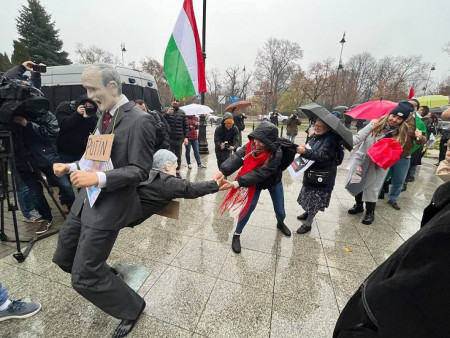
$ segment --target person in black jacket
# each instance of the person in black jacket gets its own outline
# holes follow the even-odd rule
[[[164,116],[168,123],[170,127],[170,145],[169,150],[173,152],[177,156],[178,162],[176,177],[181,178],[180,172],[182,151],[182,144],[187,145],[188,143],[189,128],[185,112],[179,108],[179,99],[174,99],[170,108],[166,112]]]
[[[163,121],[164,118],[160,116],[159,112],[155,111],[148,110],[146,103],[142,100],[135,100],[136,106],[146,112],[152,115],[156,122],[156,134],[155,147],[155,151],[162,149],[168,149],[170,145],[170,141],[169,134],[168,130],[166,130],[166,126],[167,122],[165,120]]]
[[[341,150],[339,143],[339,136],[332,132],[329,126],[318,118],[314,125],[314,134],[309,140],[308,144],[297,147],[297,152],[304,158],[315,162],[305,171],[303,178],[303,185],[297,200],[300,205],[305,211],[302,215],[298,216],[297,219],[303,221],[303,225],[297,230],[297,234],[304,234],[310,231],[313,220],[316,214],[320,211],[324,211],[330,204],[331,194],[335,184],[335,179],[337,172],[337,162],[338,154]]]
[[[282,171],[281,164],[283,156],[283,150],[277,145],[278,133],[278,129],[271,123],[264,121],[252,132],[248,136],[249,142],[242,147],[226,161],[220,166],[220,171],[215,174],[213,179],[219,179],[229,175],[241,168],[234,182],[226,182],[221,186],[220,190],[233,188],[228,194],[221,206],[221,212],[240,205],[243,206],[239,214],[239,218],[235,232],[232,241],[232,248],[235,253],[241,253],[240,236],[243,229],[247,223],[258,202],[262,189],[268,189],[271,196],[277,220],[277,227],[285,236],[291,236],[291,232],[284,222],[286,215],[284,205],[284,197],[282,181]]]
[[[86,95],[81,95],[73,106],[70,101],[64,101],[60,103],[56,109],[55,114],[60,130],[57,142],[58,150],[62,163],[71,163],[80,159],[85,151],[89,135],[94,132],[94,130],[98,122],[97,110],[98,108],[96,103],[92,100],[88,99]]]
[[[349,300],[341,313],[334,330],[333,337],[337,338],[354,337],[450,337],[450,323],[448,319],[450,304],[450,293],[448,289],[450,282],[450,181],[439,186],[433,196],[431,203],[424,211],[420,229],[404,243],[383,263],[373,271]]]
[[[238,146],[241,147],[242,145],[242,132],[245,128],[245,122],[244,120],[248,117],[242,112],[236,112],[234,107],[231,112],[233,116],[234,121],[234,125],[238,128],[239,132],[239,139]]]
[[[173,153],[165,149],[157,151],[154,155],[152,169],[147,180],[139,184],[137,190],[141,203],[142,213],[143,217],[128,226],[135,226],[141,223],[162,209],[174,199],[179,198],[194,199],[209,194],[216,193],[219,189],[220,179],[203,182],[190,182],[185,179],[180,179],[176,178],[177,157]]]
[[[234,127],[234,122],[233,117],[231,113],[225,113],[221,123],[215,130],[214,136],[215,150],[218,167],[229,158],[234,150],[238,147],[239,137],[239,131],[235,125]]]
[[[279,124],[279,115],[277,110],[275,108],[274,110],[270,115],[270,122],[276,126],[280,125]]]

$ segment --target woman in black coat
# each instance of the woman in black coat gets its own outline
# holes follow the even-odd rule
[[[298,216],[297,219],[303,221],[302,225],[297,231],[298,234],[304,234],[310,231],[313,220],[316,214],[320,211],[324,211],[329,205],[332,191],[334,187],[337,170],[337,166],[342,159],[342,157],[338,156],[343,150],[339,144],[340,137],[334,133],[326,123],[318,118],[314,125],[314,133],[308,142],[308,146],[304,145],[297,148],[297,152],[304,158],[315,162],[304,172],[303,185],[297,201],[305,211],[302,215]],[[341,157],[340,161],[338,161],[338,157]]]

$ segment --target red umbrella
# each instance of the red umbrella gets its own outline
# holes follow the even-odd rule
[[[251,105],[251,102],[247,101],[238,101],[236,102],[231,104],[226,108],[225,112],[227,112],[238,111],[243,109]]]
[[[356,107],[346,112],[346,114],[356,119],[368,120],[373,119],[378,119],[384,115],[388,114],[391,110],[397,106],[397,103],[391,101],[383,100],[378,100],[376,101],[369,101],[359,105]]]

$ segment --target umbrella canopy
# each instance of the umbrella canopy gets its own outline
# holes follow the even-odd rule
[[[444,109],[440,107],[433,107],[435,108],[431,108],[429,112],[433,114],[439,114],[439,115],[443,113]]]
[[[196,104],[190,104],[188,105],[187,105],[180,107],[188,116],[191,115],[202,115],[211,113],[215,112],[209,107],[204,105]]]
[[[389,112],[397,106],[397,103],[391,101],[383,100],[379,100],[375,101],[370,101],[363,103],[345,113],[356,119],[361,119],[365,120],[374,119],[378,119],[384,115],[388,114]]]
[[[441,107],[447,105],[449,105],[449,98],[448,96],[440,95],[430,95],[426,96],[418,97],[416,99],[419,101],[421,106],[428,106],[430,109],[436,107]]]
[[[239,101],[234,103],[233,103],[228,106],[225,111],[225,112],[229,112],[238,111],[243,109],[251,105],[251,102],[247,101]]]
[[[346,106],[337,106],[332,109],[335,111],[346,111],[350,109]]]
[[[352,150],[353,146],[353,136],[349,129],[346,128],[339,119],[332,114],[325,108],[315,103],[312,103],[299,107],[299,109],[312,120],[319,118],[325,122],[331,129],[341,137],[344,147],[348,149],[348,150]]]

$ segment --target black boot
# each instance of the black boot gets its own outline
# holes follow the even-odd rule
[[[289,237],[291,236],[291,232],[287,226],[283,223],[277,223],[277,227],[284,235]]]
[[[300,234],[304,234],[310,231],[311,230],[311,226],[309,226],[305,224],[304,224],[299,228],[297,229],[297,233]]]
[[[305,211],[304,213],[298,216],[297,217],[298,220],[303,221],[307,219],[308,215],[307,211],[306,213]]]
[[[241,251],[240,239],[240,235],[238,235],[234,234],[232,240],[232,250],[236,253],[240,253]]]
[[[373,222],[375,217],[374,216],[374,211],[371,211],[367,210],[365,215],[362,221],[363,224],[367,225],[371,225]]]
[[[351,214],[356,214],[364,212],[364,208],[362,203],[356,203],[352,208],[348,210],[348,213]]]

